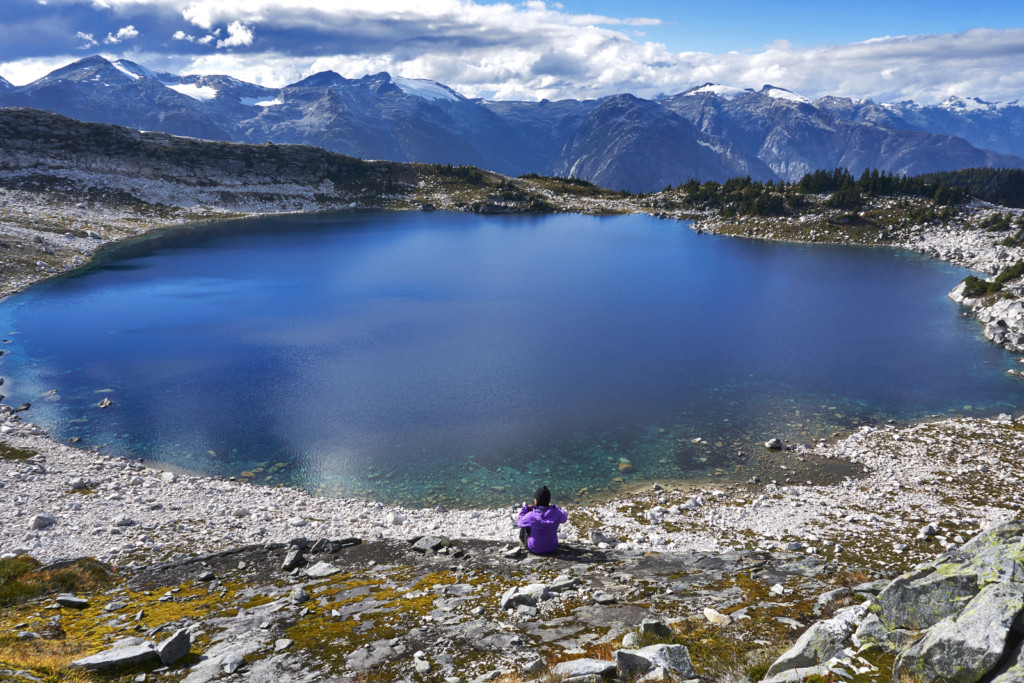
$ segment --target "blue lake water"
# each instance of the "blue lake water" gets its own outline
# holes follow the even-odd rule
[[[113,249],[91,267],[0,302],[6,404],[33,403],[26,418],[99,449],[206,473],[301,486],[314,491],[417,505],[497,505],[521,500],[543,482],[564,502],[606,496],[641,482],[746,475],[768,469],[761,444],[769,436],[804,442],[863,424],[944,414],[991,414],[1024,405],[1024,382],[1005,374],[1016,358],[982,339],[979,325],[944,295],[968,272],[896,250],[784,244],[696,235],[686,224],[638,216],[485,217],[443,213],[363,213],[239,221],[165,233]]]

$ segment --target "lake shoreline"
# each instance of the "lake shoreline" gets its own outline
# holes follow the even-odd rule
[[[779,462],[842,459],[864,466],[863,477],[825,486],[785,484],[786,469],[778,469],[777,486],[768,480],[715,487],[648,488],[602,504],[571,509],[566,539],[587,543],[592,529],[637,550],[694,550],[711,552],[740,547],[771,549],[801,544],[804,551],[855,561],[846,538],[872,539],[879,562],[905,564],[938,553],[975,529],[1020,515],[1020,496],[1009,483],[1024,453],[1024,432],[1016,421],[959,418],[911,425],[864,427],[833,443],[817,443],[781,453]],[[5,484],[0,526],[0,554],[27,551],[46,561],[89,555],[120,565],[212,551],[244,543],[283,542],[298,536],[413,538],[425,533],[513,542],[512,509],[453,510],[394,508],[363,501],[321,498],[293,488],[270,488],[218,478],[169,473],[117,457],[103,456],[58,442],[27,421],[31,413],[3,415],[0,443],[40,453],[38,460],[0,460],[0,478]],[[76,218],[110,225],[99,239],[40,232],[45,245],[52,244],[63,270],[51,265],[16,279],[4,274],[0,294],[6,296],[87,262],[99,247],[139,236],[144,232],[210,220],[267,215],[265,211],[190,213],[186,219],[151,220],[124,209],[73,209]],[[980,270],[1006,260],[990,234],[934,227],[899,246]],[[6,210],[41,215],[54,209],[40,204],[38,196],[5,190],[3,201]],[[977,477],[985,477],[992,493],[1010,485],[1006,493],[972,501]],[[38,529],[30,528],[38,513],[51,513],[57,523]],[[919,526],[936,523],[939,534],[918,540]],[[707,217],[693,221],[694,230],[719,231]],[[950,444],[972,458],[945,461]],[[594,203],[576,210],[595,212],[607,210]],[[31,230],[18,233],[33,241]]]
[[[901,427],[864,427],[839,441],[798,447],[779,456],[807,461],[840,458],[864,466],[864,477],[825,487],[783,483],[787,470],[779,469],[778,485],[766,481],[712,488],[648,489],[607,503],[571,509],[566,539],[589,543],[594,530],[630,549],[720,551],[740,547],[764,549],[793,548],[845,562],[867,561],[867,565],[904,566],[940,552],[980,528],[1021,515],[1015,475],[1024,446],[1024,430],[1008,416],[999,421],[958,418]],[[0,526],[0,555],[26,551],[45,561],[90,555],[119,566],[202,553],[253,542],[282,542],[297,536],[408,538],[430,533],[513,542],[512,509],[443,510],[390,507],[364,501],[323,498],[291,488],[269,488],[220,479],[167,473],[141,463],[73,448],[59,443],[27,421],[31,413],[5,413],[0,443],[40,453],[36,459],[0,461],[0,479],[5,483]],[[148,231],[137,225],[115,239],[65,238],[77,251],[63,263],[79,267],[101,245]],[[4,295],[61,273],[41,270],[34,277],[2,280]],[[958,232],[933,230],[936,254],[954,253]],[[39,513],[51,514],[57,523],[33,530],[33,521]],[[972,253],[977,265],[993,255],[979,254],[973,241],[959,254]],[[933,523],[938,533],[919,537],[919,529]],[[175,227],[182,224],[167,220],[152,227]],[[982,501],[976,497],[979,490],[988,492]]]

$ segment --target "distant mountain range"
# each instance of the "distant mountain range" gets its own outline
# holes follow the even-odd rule
[[[1017,103],[997,104],[953,97],[938,105],[888,104],[830,96],[813,101],[771,84],[755,91],[708,84],[668,97],[647,100],[624,94],[593,100],[521,102],[469,99],[434,81],[401,78],[382,73],[349,80],[333,72],[322,72],[281,88],[266,88],[221,75],[180,75],[152,71],[132,62],[91,56],[57,70],[30,84],[15,87],[0,77],[0,106],[30,107],[57,112],[73,118],[208,139],[256,143],[303,143],[361,158],[473,165],[513,176],[529,172],[583,178],[609,188],[651,192],[692,179],[717,180],[747,175],[760,180],[797,180],[811,170],[848,167],[855,175],[867,167],[904,175],[973,167],[1024,168],[1024,108]]]

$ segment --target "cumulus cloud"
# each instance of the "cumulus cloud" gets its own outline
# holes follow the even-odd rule
[[[239,21],[234,21],[227,26],[228,37],[217,41],[217,48],[246,46],[252,44],[254,36],[252,30],[248,28]]]
[[[372,4],[361,0],[49,0],[50,4],[101,3],[111,12],[146,27],[136,16],[146,13],[177,17],[182,26],[167,46],[148,44],[156,69],[173,63],[190,73],[220,72],[269,86],[283,85],[320,70],[330,69],[352,78],[379,71],[443,82],[468,96],[502,99],[585,98],[627,92],[646,97],[674,93],[707,81],[757,89],[768,82],[811,97],[836,94],[886,101],[906,99],[933,103],[955,93],[994,101],[1018,99],[1024,92],[1024,29],[974,29],[958,34],[879,37],[839,46],[794,46],[781,39],[755,51],[719,53],[679,52],[637,36],[632,30],[659,22],[650,18],[615,18],[567,12],[561,5],[534,0],[480,4],[473,0],[376,0]],[[225,48],[246,58],[229,58]]]
[[[25,58],[0,63],[0,74],[14,85],[23,85],[33,81],[71,62],[82,58],[81,54],[62,54],[38,58]]]
[[[104,43],[109,44],[117,44],[127,40],[136,39],[140,34],[132,24],[119,29],[116,34],[108,33],[107,37],[104,39]]]
[[[77,48],[83,50],[88,49],[98,44],[98,43],[94,38],[93,34],[80,31],[76,32],[76,37],[84,42]]]

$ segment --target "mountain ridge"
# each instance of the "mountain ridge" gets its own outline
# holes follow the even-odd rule
[[[573,175],[613,189],[647,192],[693,179],[723,181],[730,177],[748,175],[757,180],[794,181],[815,170],[846,166],[855,174],[868,167],[905,176],[980,166],[1024,168],[1024,109],[1015,102],[991,104],[977,98],[952,98],[939,105],[889,104],[831,96],[813,100],[770,83],[756,90],[705,83],[677,94],[649,100],[622,93],[593,100],[510,102],[467,98],[442,83],[378,73],[352,80],[327,70],[280,88],[269,88],[222,75],[179,75],[154,71],[133,62],[92,55],[58,69],[25,86],[0,86],[0,105],[46,109],[78,119],[214,140],[310,144],[359,158],[478,166],[508,175],[536,172],[546,175]]]

